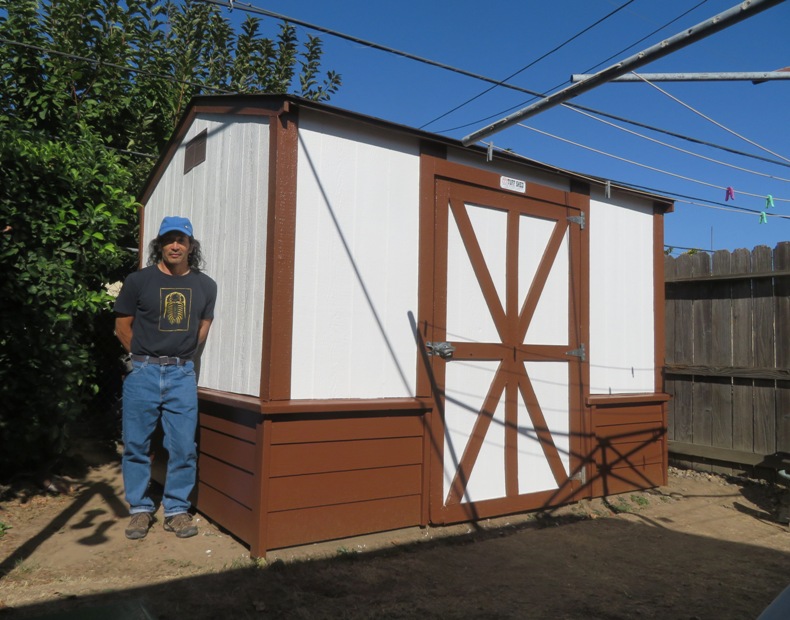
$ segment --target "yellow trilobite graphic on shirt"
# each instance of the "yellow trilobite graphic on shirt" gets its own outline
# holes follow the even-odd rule
[[[180,292],[176,291],[169,294],[165,297],[164,306],[164,318],[172,325],[181,323],[186,315],[186,297]]]
[[[189,316],[191,300],[191,289],[160,289],[160,308],[159,331],[185,331],[189,329]]]

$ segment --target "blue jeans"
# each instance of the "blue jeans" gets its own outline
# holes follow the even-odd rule
[[[182,366],[163,366],[147,362],[133,362],[133,370],[125,379],[123,386],[123,444],[122,471],[126,497],[131,514],[156,511],[156,506],[147,493],[151,475],[151,438],[161,417],[164,434],[164,447],[168,453],[166,477],[162,502],[165,517],[185,512],[190,508],[189,496],[195,484],[197,467],[196,432],[198,415],[196,378],[193,361],[187,362]]]

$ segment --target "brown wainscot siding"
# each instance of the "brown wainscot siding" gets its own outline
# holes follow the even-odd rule
[[[426,429],[428,410],[421,402],[410,399],[383,399],[379,401],[289,401],[275,405],[201,389],[199,477],[196,504],[201,512],[249,545],[252,556],[263,556],[270,549],[418,525],[426,525]]]
[[[592,478],[589,482],[593,498],[667,484],[667,450],[666,435],[667,423],[666,406],[669,396],[665,394],[627,394],[607,396],[588,396],[588,405],[591,410],[592,429],[594,440],[593,465]]]

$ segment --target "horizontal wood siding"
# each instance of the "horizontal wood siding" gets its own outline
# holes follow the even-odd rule
[[[201,400],[198,437],[199,452],[198,459],[198,479],[196,504],[201,513],[230,531],[240,539],[249,542],[255,529],[256,457],[258,450],[256,444],[256,426],[263,419],[260,415],[244,410],[221,406]]]
[[[197,486],[198,495],[198,507],[200,512],[229,531],[235,536],[245,542],[251,541],[254,528],[254,514],[252,510],[236,502],[209,485],[199,482]]]
[[[376,417],[347,419],[344,424],[341,420],[333,419],[300,419],[290,421],[286,424],[275,424],[272,431],[272,444],[283,444],[307,442],[320,442],[365,439],[374,436],[378,438],[393,437],[423,437],[423,426],[422,417],[418,415],[413,416],[385,417]]]
[[[411,464],[420,463],[422,459],[422,443],[420,438],[400,438],[398,439],[382,439],[319,443],[313,442],[303,444],[272,446],[272,477],[322,473],[329,471],[343,471],[396,466],[402,464]]]
[[[596,496],[604,496],[657,487],[666,484],[666,467],[662,464],[650,464],[640,468],[625,468],[616,470],[606,477],[605,484],[596,489]]]
[[[218,490],[230,498],[248,508],[252,508],[254,495],[253,482],[253,475],[207,455],[202,452],[199,457],[199,478],[200,482]]]
[[[354,536],[377,531],[384,531],[418,524],[420,516],[420,496],[408,496],[404,497],[319,507],[300,510],[271,513],[269,517],[269,548],[285,547],[312,542]]]
[[[255,448],[254,444],[242,441],[234,437],[219,433],[207,428],[202,428],[200,436],[201,453],[214,457],[246,472],[253,472],[255,465]]]
[[[601,496],[658,486],[666,483],[667,446],[665,405],[661,402],[655,403],[624,402],[617,404],[601,404],[593,406],[591,415],[595,445],[593,455],[595,469],[590,482],[593,496]]]
[[[274,478],[271,482],[269,506],[272,511],[299,509],[311,506],[355,502],[371,499],[381,499],[393,496],[402,496],[419,494],[421,489],[421,465],[416,465],[344,472],[337,472],[304,476]]]
[[[420,524],[423,504],[424,438],[422,415],[355,414],[331,419],[298,416],[291,419],[276,417],[272,422],[269,476],[267,546],[273,548],[381,531]]]

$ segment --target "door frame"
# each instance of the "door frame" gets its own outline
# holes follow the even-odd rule
[[[569,390],[574,390],[574,398],[569,399],[574,406],[570,416],[578,416],[578,436],[571,437],[572,467],[569,477],[579,476],[569,487],[558,490],[445,506],[443,478],[444,439],[443,400],[438,387],[444,384],[444,361],[425,354],[424,342],[433,340],[437,314],[446,310],[446,290],[437,291],[438,274],[447,272],[447,250],[437,253],[438,244],[447,240],[437,240],[437,181],[442,180],[494,191],[581,211],[589,223],[589,188],[586,194],[578,191],[582,187],[574,186],[574,191],[564,191],[527,181],[524,192],[507,190],[509,177],[423,154],[421,158],[420,181],[419,293],[417,329],[418,346],[422,347],[417,362],[417,395],[431,399],[434,407],[427,421],[428,444],[425,481],[429,485],[426,510],[434,524],[473,520],[562,504],[591,496],[590,487],[585,481],[590,479],[593,447],[590,410],[586,403],[589,390],[589,236],[585,231],[571,233],[572,260],[577,261],[576,270],[579,281],[568,283],[576,289],[577,311],[574,327],[580,341],[587,349],[585,359],[577,364],[579,372],[569,377]],[[574,322],[573,305],[569,298],[569,323]]]

